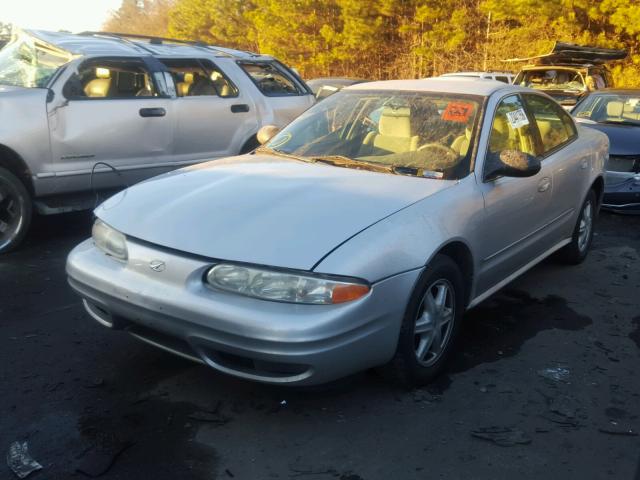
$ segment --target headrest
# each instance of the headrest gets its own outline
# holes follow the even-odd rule
[[[100,67],[96,67],[95,71],[96,75],[96,78],[101,79],[107,79],[111,78],[110,71],[108,68]]]
[[[194,74],[191,72],[187,72],[185,73],[184,74],[184,79],[183,81],[187,83],[193,83],[194,79]]]
[[[607,112],[607,116],[614,117],[618,117],[622,115],[624,106],[623,102],[619,101],[612,101],[608,103],[606,108]]]
[[[106,78],[97,78],[88,82],[84,88],[85,96],[92,98],[97,98],[106,97],[109,91],[110,85],[110,79]]]
[[[547,136],[552,129],[551,122],[546,120],[537,120],[536,123],[538,127],[540,134],[543,138]]]
[[[389,107],[384,107],[380,119],[378,128],[381,135],[399,137],[411,137],[410,112],[409,107],[401,107],[397,108]]]

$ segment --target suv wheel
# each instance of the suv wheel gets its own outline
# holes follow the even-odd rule
[[[7,169],[0,167],[0,253],[8,252],[18,246],[24,238],[28,230],[31,221],[32,213],[32,204],[30,196],[25,187],[19,179]]]
[[[582,206],[572,237],[571,242],[558,252],[560,260],[566,263],[576,265],[582,263],[586,257],[590,248],[593,238],[596,216],[597,218],[597,200],[594,191],[590,190]]]
[[[427,383],[442,371],[451,352],[459,329],[464,310],[464,286],[462,274],[456,264],[447,256],[437,255],[423,273],[409,302],[401,328],[396,354],[389,367],[393,376],[409,387]]]

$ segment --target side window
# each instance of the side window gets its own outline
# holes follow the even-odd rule
[[[502,100],[498,106],[493,120],[488,149],[488,155],[494,155],[506,150],[513,150],[536,156],[536,149],[535,138],[533,134],[529,119],[521,99],[516,95],[512,95]]]
[[[509,80],[508,77],[504,76],[497,76],[495,79],[498,81],[509,84]]]
[[[84,99],[122,99],[142,97],[152,97],[157,96],[157,92],[148,70],[142,60],[133,58],[124,58],[122,59],[102,59],[90,60],[80,65],[77,72],[70,77],[63,88],[63,93],[66,98],[71,100]]]
[[[538,95],[525,95],[525,99],[529,110],[535,120],[539,132],[542,145],[542,154],[546,154],[561,145],[573,139],[577,134],[575,126],[570,116],[554,101]]]
[[[279,96],[300,95],[306,93],[301,91],[293,80],[271,63],[263,62],[238,62],[238,64],[253,81],[261,92],[267,96]]]
[[[173,78],[176,86],[176,93],[178,97],[206,96],[235,97],[238,95],[238,89],[211,61],[204,59],[159,59],[166,66]]]

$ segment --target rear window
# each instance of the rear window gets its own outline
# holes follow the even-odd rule
[[[307,94],[296,83],[291,77],[271,63],[261,62],[238,62],[238,64],[251,79],[261,92],[267,96],[293,96]]]

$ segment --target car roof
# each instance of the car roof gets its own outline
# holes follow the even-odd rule
[[[606,94],[611,94],[634,95],[640,95],[640,88],[606,88],[604,89],[600,89],[590,92],[589,95]]]
[[[591,64],[577,65],[568,65],[558,64],[556,65],[529,65],[522,67],[521,71],[533,71],[538,70],[542,71],[547,70],[574,70],[585,70],[591,67],[596,66]],[[598,67],[602,67],[600,64]]]
[[[174,56],[178,57],[200,55],[204,53],[219,57],[228,57],[240,59],[272,59],[269,57],[247,52],[214,46],[202,43],[125,34],[115,34],[104,32],[86,32],[78,34],[74,34],[67,32],[53,32],[41,30],[23,30],[23,32],[57,48],[76,55],[137,55]]]
[[[413,80],[395,80],[361,83],[346,87],[344,90],[352,91],[357,90],[388,90],[415,91],[470,94],[482,96],[489,96],[495,92],[500,90],[521,91],[529,91],[529,89],[524,88],[489,79],[479,81],[473,78],[457,77],[434,77],[430,78]]]
[[[491,75],[514,75],[510,72],[492,71],[464,71],[462,72],[457,72],[447,73],[440,75],[441,77],[458,76],[472,75],[476,76],[480,76],[484,74]]]

